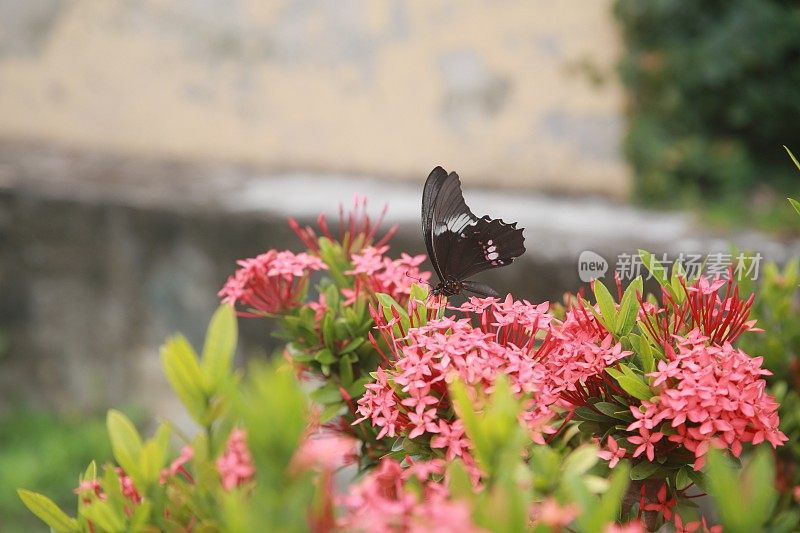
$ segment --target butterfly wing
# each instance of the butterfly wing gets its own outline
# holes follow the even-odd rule
[[[508,265],[525,252],[523,229],[516,227],[516,223],[508,224],[499,219],[494,219],[484,216],[462,230],[459,236],[451,246],[450,254],[441,270],[458,279],[463,280],[483,271]]]
[[[447,275],[452,274],[445,268],[451,256],[451,249],[464,228],[479,220],[469,209],[464,200],[458,175],[454,172],[448,174],[442,167],[436,167],[430,174],[427,180],[423,191],[422,208],[422,223],[425,242],[429,257],[440,280],[445,280]]]
[[[487,216],[479,218],[474,215],[464,201],[459,177],[455,172],[447,173],[442,167],[436,167],[429,176],[423,192],[422,220],[427,250],[440,281],[450,278],[462,280],[482,271],[507,265],[525,251],[523,230],[516,228],[516,223],[508,224],[498,219],[491,219]],[[487,286],[474,292],[486,292]]]

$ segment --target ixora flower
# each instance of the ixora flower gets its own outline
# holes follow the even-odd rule
[[[663,421],[676,431],[667,440],[681,445],[695,455],[695,470],[703,467],[705,454],[711,446],[726,447],[737,457],[741,454],[744,443],[758,444],[767,440],[774,448],[789,440],[779,429],[778,404],[773,397],[766,393],[766,383],[761,377],[772,374],[761,367],[763,358],[752,357],[726,343],[721,346],[709,344],[710,340],[695,329],[687,338],[677,338],[678,352],[666,352],[673,359],[649,375],[656,378],[660,392],[657,403],[648,405],[648,410],[653,412],[652,420]],[[640,436],[627,438],[631,443],[647,446],[642,440],[648,428],[631,424],[627,430],[639,428]],[[654,442],[651,434],[649,442]]]
[[[472,523],[470,508],[465,501],[451,501],[444,485],[431,479],[433,475],[440,476],[444,473],[444,462],[436,461],[411,463],[410,468],[404,468],[394,459],[383,459],[378,466],[367,474],[360,483],[353,486],[340,500],[344,513],[337,524],[343,531],[373,532],[380,533],[401,531],[411,533],[433,532],[438,533],[469,533],[483,531]],[[414,487],[422,487],[420,495]],[[408,481],[413,481],[413,486],[407,486]]]
[[[362,292],[372,296],[378,293],[387,294],[402,304],[408,301],[413,283],[426,282],[431,276],[430,272],[419,270],[419,266],[426,260],[425,254],[413,256],[403,253],[399,259],[392,259],[385,256],[389,246],[374,247],[370,246],[351,256],[353,269],[344,273],[355,277],[355,285],[353,289],[346,288],[341,291],[347,298],[346,304],[353,303]]]
[[[378,231],[388,210],[388,205],[385,205],[377,218],[373,220],[368,213],[368,198],[356,195],[350,210],[345,212],[344,206],[340,204],[339,211],[338,231],[335,236],[331,231],[325,214],[319,214],[317,221],[321,236],[340,244],[344,250],[347,258],[367,247],[381,248],[389,242],[397,230],[397,226],[392,226],[381,238],[377,238]],[[288,223],[309,250],[316,254],[320,252],[319,241],[320,237],[314,229],[309,226],[302,227],[294,218],[289,218]]]
[[[608,378],[602,369],[629,354],[589,318],[570,313],[564,322],[554,319],[546,305],[513,300],[510,296],[505,299],[474,297],[456,310],[464,317],[448,316],[426,320],[426,324],[403,331],[396,311],[393,320],[386,320],[384,313],[372,313],[390,353],[384,354],[385,364],[374,373],[374,381],[366,385],[366,393],[358,402],[359,423],[367,420],[380,430],[377,438],[401,436],[427,443],[433,449],[441,449],[447,459],[460,457],[471,466],[470,446],[462,422],[455,417],[447,385],[456,379],[462,381],[476,396],[492,393],[495,379],[502,374],[508,378],[512,392],[524,398],[525,410],[521,417],[536,442],[543,444],[545,435],[557,432],[550,423],[562,412],[583,404],[590,393]],[[409,316],[419,312],[418,304],[411,303]]]
[[[689,285],[682,279],[683,298],[679,298],[667,288],[662,288],[662,306],[642,300],[640,295],[641,309],[639,317],[647,333],[658,346],[672,345],[674,336],[697,329],[713,344],[733,343],[743,332],[759,332],[764,330],[755,327],[756,320],[748,320],[754,297],[753,293],[745,300],[740,299],[738,287],[729,280],[716,279],[710,280],[704,277],[700,277]]]
[[[256,257],[238,261],[239,269],[230,277],[218,294],[223,302],[244,308],[238,312],[240,316],[256,317],[279,314],[300,306],[307,289],[309,276],[312,271],[327,269],[326,265],[317,257],[304,253],[295,254],[289,251],[270,250]]]
[[[255,475],[255,468],[247,444],[245,431],[240,429],[234,429],[229,436],[225,451],[220,456],[215,463],[221,479],[221,483],[224,489],[231,490],[245,484],[253,479]]]

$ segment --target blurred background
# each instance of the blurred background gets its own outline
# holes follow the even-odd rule
[[[786,0],[601,0],[339,1],[289,0],[0,0],[0,530],[30,530],[13,487],[62,492],[62,503],[71,502],[71,480],[89,457],[105,458],[102,415],[109,406],[129,406],[140,418],[180,416],[161,374],[158,348],[167,335],[182,330],[198,345],[217,300],[216,293],[239,259],[273,248],[302,248],[284,222],[288,215],[307,222],[364,193],[377,211],[388,202],[388,222],[401,225],[392,252],[423,252],[418,213],[423,182],[435,165],[460,172],[468,204],[478,213],[519,221],[526,230],[528,253],[512,266],[482,277],[500,289],[533,300],[554,299],[579,287],[578,254],[589,249],[608,259],[643,248],[670,255],[751,250],[780,263],[798,253],[797,222],[784,197],[797,193],[797,172],[781,145],[800,151],[800,3]],[[268,352],[274,345],[263,323],[242,321],[242,354]]]

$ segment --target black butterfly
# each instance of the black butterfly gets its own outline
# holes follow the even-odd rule
[[[464,290],[484,296],[500,296],[497,292],[485,284],[465,279],[485,270],[508,265],[525,251],[523,229],[488,216],[476,217],[467,206],[464,200],[458,175],[454,172],[449,173],[440,167],[436,167],[429,175],[425,184],[422,201],[422,224],[425,242],[430,259],[440,282],[431,292],[435,295],[441,294],[447,296],[459,294]]]

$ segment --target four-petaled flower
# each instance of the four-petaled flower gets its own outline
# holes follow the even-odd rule
[[[647,459],[653,462],[655,455],[654,445],[662,439],[664,435],[660,432],[651,433],[649,430],[642,428],[640,431],[640,435],[628,437],[628,441],[639,446],[634,450],[633,457],[637,457],[643,453],[646,453]]]
[[[627,452],[625,448],[619,446],[617,442],[613,437],[609,435],[607,441],[608,449],[598,451],[598,456],[603,459],[609,461],[608,468],[614,468],[619,462],[619,461],[625,457]]]

